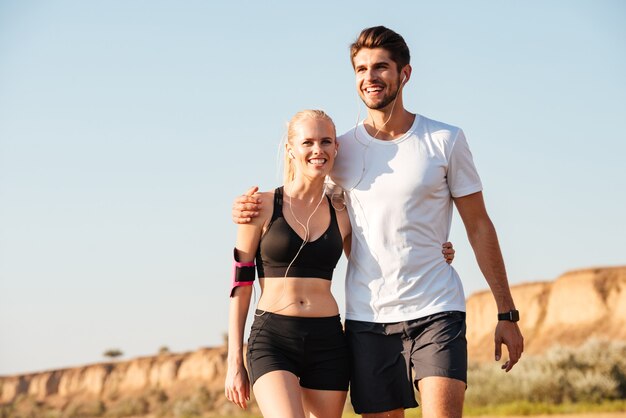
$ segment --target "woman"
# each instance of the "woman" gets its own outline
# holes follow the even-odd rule
[[[246,407],[251,382],[259,406],[264,417],[340,417],[345,403],[349,380],[349,353],[341,325],[338,306],[331,293],[331,282],[333,270],[343,250],[349,255],[351,228],[346,210],[335,210],[326,194],[324,182],[331,170],[338,151],[335,127],[330,117],[320,110],[306,110],[296,114],[290,121],[285,149],[285,185],[273,191],[260,194],[265,203],[260,208],[260,213],[247,224],[239,225],[235,250],[236,272],[241,276],[233,282],[229,317],[228,366],[225,388],[227,398],[242,408]],[[252,292],[252,262],[255,258],[262,291],[248,343],[248,377],[243,360],[243,334]]]

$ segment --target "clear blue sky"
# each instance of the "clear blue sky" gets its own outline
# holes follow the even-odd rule
[[[487,208],[498,230],[511,283],[553,279],[571,268],[626,264],[626,133],[626,5],[620,1],[453,1],[427,2],[319,1],[315,2],[103,1],[0,1],[0,375],[84,364],[101,360],[104,349],[121,348],[127,357],[154,354],[162,344],[177,352],[221,344],[227,321],[228,292],[235,227],[230,220],[231,200],[254,183],[266,190],[278,185],[277,152],[286,121],[298,110],[320,106],[333,116],[340,132],[355,123],[359,111],[347,47],[363,27],[383,24],[403,34],[412,51],[413,76],[404,91],[407,109],[464,128],[484,183]],[[486,287],[457,216],[451,237],[459,253],[455,262],[468,295]],[[334,288],[342,305],[344,262],[337,273]]]

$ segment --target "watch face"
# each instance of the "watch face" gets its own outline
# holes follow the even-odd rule
[[[515,310],[512,310],[510,313],[511,317],[511,321],[515,322],[519,321],[519,311]]]

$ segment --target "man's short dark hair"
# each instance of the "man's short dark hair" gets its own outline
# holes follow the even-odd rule
[[[396,63],[399,71],[410,63],[410,54],[408,46],[402,36],[392,30],[382,26],[378,26],[363,29],[355,42],[351,44],[350,49],[352,64],[354,68],[354,58],[359,51],[363,48],[381,48],[387,50],[390,54],[391,59]]]

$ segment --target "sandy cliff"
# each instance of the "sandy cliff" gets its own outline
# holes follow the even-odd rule
[[[140,398],[146,403],[146,409],[151,409],[147,404],[158,398],[164,399],[180,397],[191,398],[198,394],[198,388],[202,389],[215,408],[229,408],[222,396],[216,395],[223,393],[223,383],[226,370],[226,351],[222,347],[202,349],[194,352],[182,354],[170,354],[139,358],[128,361],[95,364],[82,367],[72,368],[0,378],[0,403],[5,404],[28,398],[39,403],[43,402],[63,409],[71,402],[82,402],[96,399],[108,404],[117,402],[121,399]]]
[[[29,399],[63,408],[69,403],[87,399],[96,399],[108,404],[124,398],[141,397],[146,405],[176,398],[198,396],[198,389],[202,388],[204,402],[211,402],[213,407],[226,412],[230,406],[222,396],[226,354],[224,348],[212,348],[184,354],[171,354],[135,359],[128,361],[96,364],[88,366],[23,375],[0,377],[0,403],[7,404],[18,400]],[[553,282],[533,283],[515,286],[513,292],[517,306],[521,313],[520,326],[524,332],[527,354],[538,354],[555,344],[579,345],[592,336],[626,340],[626,266],[573,271],[565,274]],[[484,361],[493,359],[493,331],[496,324],[496,307],[489,291],[472,295],[467,302],[467,336],[471,361]]]
[[[626,266],[618,267],[587,269],[568,272],[552,282],[532,283],[514,286],[512,292],[521,317],[519,324],[525,338],[525,354],[539,354],[555,344],[570,345],[578,345],[592,337],[626,340]],[[493,359],[493,333],[495,328],[497,315],[495,303],[490,292],[486,291],[470,296],[467,301],[467,335],[470,360],[485,361]]]

